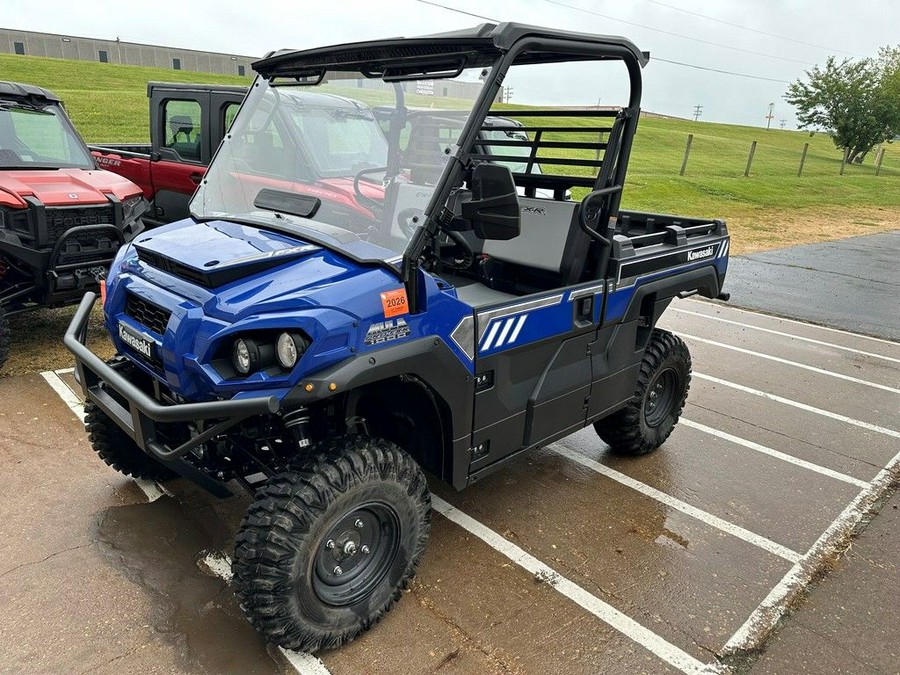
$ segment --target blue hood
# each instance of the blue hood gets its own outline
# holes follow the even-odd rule
[[[295,238],[241,224],[217,221],[199,223],[188,220],[141,236],[135,243],[140,259],[151,265],[208,287],[213,288],[319,250],[318,246],[302,242]]]
[[[345,256],[296,237],[251,226],[222,221],[198,222],[187,219],[149,232],[134,241],[134,252],[125,261],[122,270],[202,306],[206,315],[230,322],[255,314],[329,306],[357,317],[367,315],[369,305],[379,292],[396,288],[401,284],[399,277],[381,265],[360,264]]]

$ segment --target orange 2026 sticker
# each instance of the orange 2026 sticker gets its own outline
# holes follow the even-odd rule
[[[385,318],[389,318],[408,313],[408,305],[405,287],[391,291],[385,292],[380,294],[382,304]]]

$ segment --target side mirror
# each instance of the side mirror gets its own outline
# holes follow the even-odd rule
[[[472,194],[471,200],[461,203],[461,217],[471,222],[475,235],[482,240],[507,240],[517,237],[520,233],[520,214],[516,188],[512,174],[507,167],[499,164],[484,162],[474,167],[472,174],[471,188]]]

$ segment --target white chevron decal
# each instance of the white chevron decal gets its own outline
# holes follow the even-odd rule
[[[520,315],[494,321],[489,329],[481,346],[480,351],[485,352],[492,348],[498,348],[502,346],[514,344],[527,318],[528,314]]]

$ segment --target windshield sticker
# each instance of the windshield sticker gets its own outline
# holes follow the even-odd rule
[[[408,305],[405,287],[391,291],[385,292],[380,294],[383,309],[385,318],[390,318],[408,313]]]

